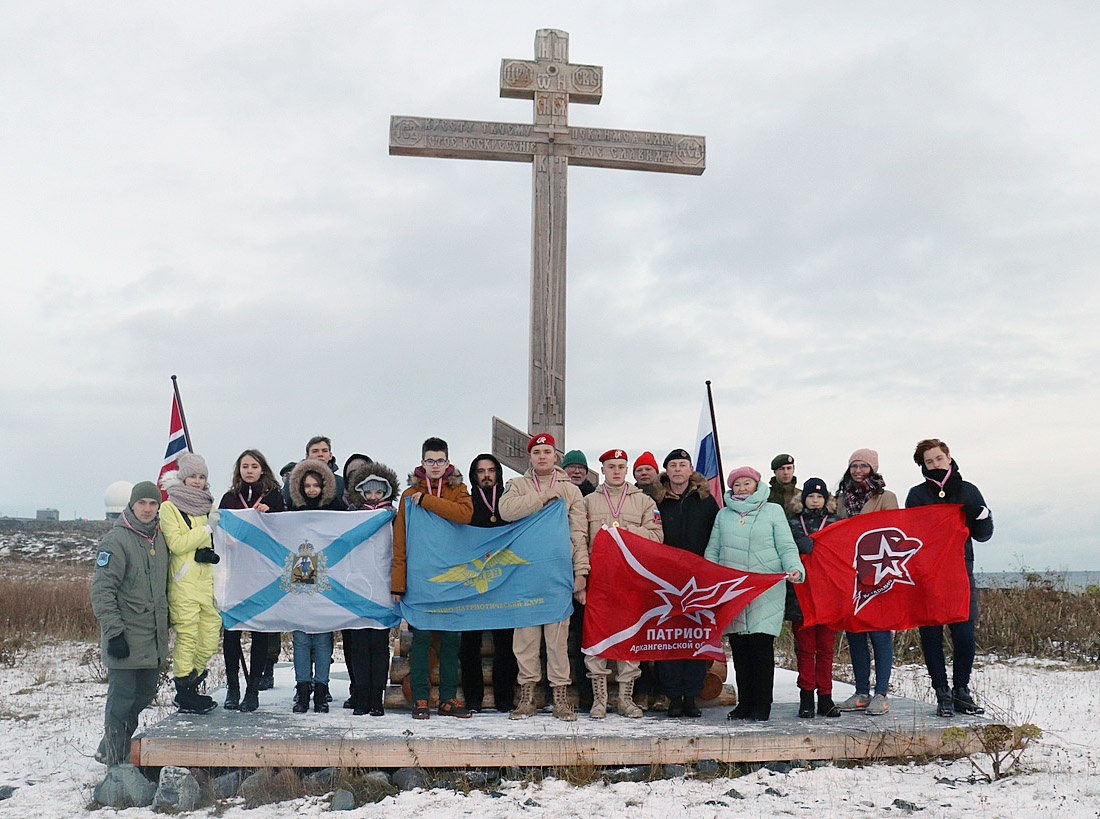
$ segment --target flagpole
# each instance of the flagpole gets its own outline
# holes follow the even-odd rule
[[[189,452],[194,452],[191,442],[183,406],[178,387],[177,376],[173,374],[171,377],[176,402],[179,409],[184,436],[185,443]],[[713,414],[713,406],[712,408],[712,416]]]
[[[715,412],[710,380],[705,380],[707,395],[715,446],[715,450],[718,467],[719,477],[720,482],[724,483],[725,479],[725,475],[721,459],[719,440],[717,428]]]

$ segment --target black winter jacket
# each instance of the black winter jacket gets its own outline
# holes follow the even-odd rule
[[[944,487],[945,497],[939,498],[940,487],[927,478],[929,473],[922,466],[922,472],[927,476],[923,483],[911,488],[905,502],[905,508],[937,504],[961,504],[975,508],[987,506],[980,491],[975,485],[963,480],[956,463],[952,459],[951,468],[952,473]],[[986,542],[992,537],[994,529],[992,513],[982,520],[975,520],[972,515],[967,515],[967,524],[970,533],[965,544],[965,558],[968,574],[973,574],[974,553],[973,548],[973,541]]]
[[[689,480],[687,491],[678,499],[671,491],[666,473],[660,478],[665,490],[664,496],[658,504],[665,544],[686,550],[702,556],[705,552],[719,507],[709,490],[705,478],[696,471]]]

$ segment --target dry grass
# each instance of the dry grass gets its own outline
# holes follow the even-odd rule
[[[1100,663],[1100,590],[1093,586],[1083,592],[1068,592],[1057,575],[1022,574],[1023,585],[1015,589],[980,589],[980,618],[977,632],[979,653],[1003,656],[1026,656],[1090,664]],[[5,575],[0,581],[0,664],[11,665],[31,649],[47,640],[98,641],[99,628],[90,606],[90,566],[61,563],[43,563],[15,559],[7,562]],[[895,663],[923,663],[917,630],[894,633]],[[776,642],[776,657],[785,667],[795,667],[794,646],[788,622]],[[850,659],[843,635],[837,638],[835,661],[839,680],[850,677]],[[290,634],[283,634],[283,656],[290,654]]]
[[[1012,657],[1026,656],[1042,659],[1054,659],[1087,665],[1100,664],[1100,589],[1091,586],[1084,592],[1068,592],[1057,577],[1024,574],[1024,586],[1008,589],[979,589],[978,654]],[[894,665],[924,664],[918,631],[913,629],[894,633]],[[786,622],[775,644],[777,663],[788,668],[797,668],[790,622]],[[836,679],[852,681],[847,641],[841,633],[836,640],[834,667]],[[950,656],[950,640],[945,640],[945,649]]]
[[[64,565],[49,565],[46,573],[37,567],[16,563],[0,581],[0,663],[9,664],[16,662],[23,652],[49,639],[85,641],[98,639],[99,626],[92,612],[90,598],[90,575],[87,568]]]
[[[1006,656],[1026,656],[1090,664],[1100,663],[1100,590],[1093,586],[1081,593],[1068,592],[1049,582],[1038,582],[1014,589],[982,590],[980,600],[981,613],[977,635],[979,651]]]

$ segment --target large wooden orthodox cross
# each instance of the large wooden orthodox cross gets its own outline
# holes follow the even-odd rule
[[[569,102],[598,104],[602,96],[602,67],[568,62],[568,33],[546,28],[535,33],[535,60],[502,59],[500,78],[500,97],[534,100],[534,123],[528,124],[396,116],[390,122],[390,154],[526,162],[533,163],[531,306],[528,431],[522,431],[493,418],[493,451],[502,462],[521,473],[527,466],[526,443],[531,432],[550,432],[564,451],[565,433],[566,275],[567,166],[578,165],[699,175],[705,170],[705,137],[667,133],[568,127]]]

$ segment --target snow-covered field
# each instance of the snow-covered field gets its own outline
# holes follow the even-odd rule
[[[922,817],[1100,817],[1100,670],[1074,670],[1058,664],[988,661],[977,671],[973,688],[992,709],[1015,722],[1033,722],[1042,728],[1045,736],[1025,754],[1022,772],[995,783],[973,780],[973,767],[966,759],[918,764],[873,764],[852,768],[832,767],[797,768],[784,775],[763,770],[735,779],[666,779],[647,782],[575,787],[551,778],[537,784],[503,781],[491,794],[475,790],[467,794],[444,790],[406,792],[344,814],[355,817],[446,817],[472,815],[485,819],[522,815],[532,817],[631,817],[804,816],[885,816],[909,813],[895,799],[914,804]],[[83,664],[87,646],[70,644],[39,648],[15,668],[0,668],[0,785],[17,786],[11,798],[0,802],[0,817],[72,817],[87,811],[93,789],[105,770],[90,758],[99,737],[106,686],[95,663]],[[318,815],[329,812],[326,798],[304,798],[251,810],[235,801],[197,811],[196,815],[286,817]],[[893,687],[897,695],[926,698],[927,682],[922,668],[896,668]],[[152,810],[133,808],[120,813],[127,817],[154,817]],[[145,712],[154,721],[170,711],[164,704]],[[782,684],[791,685],[789,676],[779,675]]]

